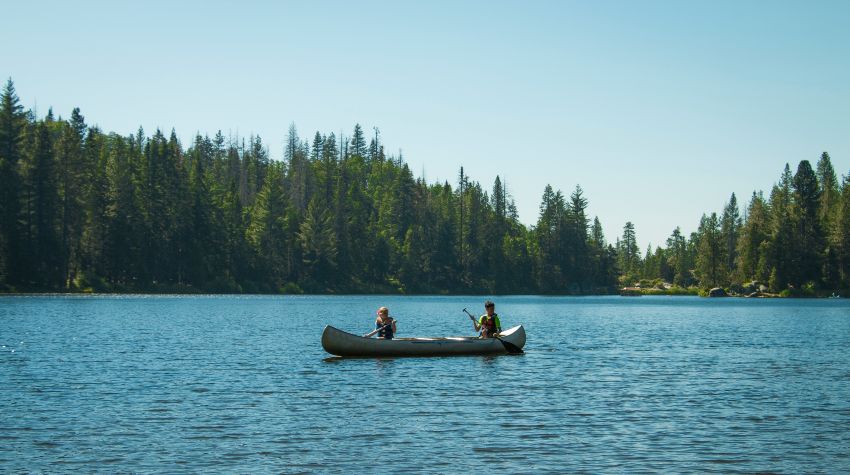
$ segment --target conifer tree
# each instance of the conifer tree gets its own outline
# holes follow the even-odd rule
[[[247,230],[247,239],[256,254],[263,257],[264,264],[263,269],[275,288],[281,286],[289,275],[289,264],[287,260],[288,252],[286,238],[286,228],[287,204],[283,188],[283,173],[279,166],[272,166],[269,170],[266,181],[258,196],[251,214],[251,220]]]
[[[106,274],[106,258],[104,246],[108,229],[107,209],[109,205],[108,198],[108,180],[106,174],[109,149],[108,139],[96,127],[88,128],[84,150],[85,157],[84,161],[88,169],[83,187],[83,208],[81,242],[81,266],[93,280],[99,280],[98,277]],[[101,287],[96,290],[106,290]]]
[[[303,250],[302,257],[305,266],[304,273],[309,287],[323,291],[327,290],[335,284],[335,271],[337,250],[332,218],[326,209],[319,206],[317,200],[313,200],[308,207],[307,212],[298,232],[298,239]]]
[[[574,292],[588,291],[593,285],[589,282],[590,270],[588,243],[588,229],[589,225],[586,213],[588,203],[581,186],[577,185],[570,197],[567,212],[567,229],[568,241],[567,252],[570,259],[570,272],[566,275]]]
[[[354,131],[351,140],[351,146],[349,150],[351,155],[363,158],[364,159],[368,158],[367,152],[367,148],[365,138],[362,129],[359,124],[355,124]]]
[[[689,256],[687,239],[681,232],[680,227],[675,228],[666,242],[668,252],[667,263],[673,274],[672,281],[673,284],[681,287],[687,287],[693,284],[691,270],[693,267],[693,263]]]
[[[725,266],[724,271],[726,275],[723,280],[726,282],[733,280],[733,274],[736,268],[738,241],[742,223],[736,197],[733,192],[724,209],[720,222],[721,227],[720,232],[724,247],[723,253],[725,258]]]
[[[820,207],[821,193],[817,178],[808,160],[802,160],[799,165],[793,181],[796,232],[795,236],[794,257],[795,266],[792,275],[792,283],[798,286],[811,282],[819,281],[822,269],[825,241],[820,219]]]
[[[83,187],[86,178],[85,173],[86,169],[84,157],[83,142],[86,128],[83,117],[77,107],[72,112],[71,120],[67,122],[60,121],[61,127],[61,134],[57,146],[60,171],[59,191],[61,203],[61,241],[62,271],[66,289],[72,287],[79,268],[79,246],[82,233],[83,207]]]
[[[26,119],[11,77],[6,83],[0,98],[0,287],[5,283],[16,283],[22,271],[21,252],[22,243],[19,223],[20,215],[20,183],[19,164],[22,154],[22,142]]]
[[[839,183],[836,176],[831,160],[830,155],[824,151],[817,162],[817,168],[816,175],[820,193],[820,207],[819,205],[821,224],[824,230],[830,229],[830,224],[840,197]]]
[[[771,192],[769,208],[771,212],[771,234],[769,250],[769,264],[764,266],[769,275],[769,285],[772,291],[779,292],[786,289],[794,267],[796,265],[794,255],[794,225],[792,211],[792,185],[793,179],[787,162],[781,176],[779,183],[774,186]]]
[[[59,202],[57,187],[52,138],[48,125],[44,120],[34,124],[33,137],[23,177],[23,185],[26,190],[25,197],[27,240],[32,248],[27,254],[30,258],[27,263],[30,272],[26,279],[39,287],[50,289],[59,289],[61,284],[60,265],[58,257],[59,241],[57,233]]]
[[[720,222],[715,212],[709,216],[703,215],[698,232],[700,237],[696,265],[696,269],[702,288],[708,288],[720,286],[727,284],[725,280],[725,258],[725,245],[721,231]]]
[[[835,248],[839,285],[846,290],[850,290],[850,172],[843,180],[840,192],[840,200],[837,206],[834,229],[833,241]]]
[[[625,283],[629,284],[637,278],[639,272],[641,261],[639,250],[637,245],[635,228],[633,223],[629,221],[624,225],[622,238],[619,242],[618,252],[619,258],[619,266],[626,280]]]
[[[747,219],[741,229],[741,234],[737,250],[737,264],[738,274],[746,281],[753,281],[768,282],[770,272],[765,270],[764,263],[767,256],[763,253],[764,245],[769,238],[770,232],[770,214],[762,193],[754,192],[747,209]]]

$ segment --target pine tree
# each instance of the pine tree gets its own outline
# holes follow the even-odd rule
[[[298,236],[303,251],[302,255],[305,268],[305,278],[311,285],[307,285],[317,290],[326,291],[332,288],[335,278],[335,271],[337,250],[332,218],[326,209],[322,209],[315,200],[310,203],[304,220],[301,224]]]
[[[246,233],[248,241],[257,255],[262,256],[264,263],[264,270],[276,289],[280,287],[289,275],[289,264],[287,260],[288,252],[286,238],[286,228],[287,204],[282,185],[283,181],[283,174],[279,166],[271,166],[266,181],[258,196],[251,214],[251,220]]]
[[[305,212],[310,199],[309,192],[309,185],[311,180],[308,161],[308,154],[304,153],[296,128],[294,123],[290,125],[285,153],[285,158],[288,168],[286,175],[286,182],[289,187],[292,206],[299,216]]]
[[[825,243],[823,268],[821,272],[823,281],[829,288],[836,288],[840,286],[839,242],[842,238],[835,232],[838,230],[836,221],[841,198],[841,191],[828,152],[823,152],[817,164],[817,176],[820,194],[820,206],[819,217],[821,230],[823,231]]]
[[[23,272],[21,258],[21,231],[19,223],[21,210],[20,201],[20,182],[19,164],[22,154],[22,142],[26,119],[11,78],[7,81],[0,98],[0,286],[6,283],[18,283]]]
[[[57,145],[60,170],[60,180],[59,184],[61,205],[61,240],[62,272],[66,288],[74,287],[76,278],[80,265],[80,251],[79,247],[82,233],[83,222],[83,189],[86,178],[85,174],[87,170],[84,155],[84,136],[86,128],[83,117],[78,108],[74,108],[69,122],[61,122],[61,134]]]
[[[715,212],[709,216],[703,215],[698,232],[699,236],[699,245],[696,263],[696,270],[702,288],[710,288],[728,284],[725,280],[725,245],[721,231],[720,222]]]
[[[29,260],[28,265],[31,271],[27,279],[38,287],[49,289],[59,289],[61,284],[61,276],[59,272],[60,263],[58,258],[59,240],[57,233],[59,201],[57,187],[52,138],[48,125],[44,120],[34,124],[33,138],[23,177],[23,185],[25,189],[26,227],[27,240],[30,244]]]
[[[798,263],[795,257],[794,242],[794,220],[792,210],[792,186],[793,178],[788,164],[786,164],[778,184],[774,186],[771,192],[769,203],[769,207],[771,214],[771,234],[769,246],[763,250],[770,255],[765,258],[764,272],[768,273],[771,291],[778,292],[786,289],[795,267]]]
[[[839,281],[841,286],[846,292],[850,290],[850,172],[844,177],[840,194],[840,200],[837,206],[833,236],[832,240],[835,247]]]
[[[108,198],[108,179],[106,175],[108,157],[110,144],[107,143],[107,138],[95,127],[89,129],[85,140],[84,161],[88,169],[83,189],[84,206],[81,238],[81,267],[91,279],[88,283],[90,286],[98,282],[96,290],[107,290],[99,286],[100,278],[106,274],[106,268],[105,239],[108,232],[108,224],[107,211],[109,205]]]
[[[110,282],[118,285],[119,289],[132,286],[140,276],[142,267],[141,244],[143,225],[139,204],[136,179],[141,155],[140,149],[143,142],[140,138],[132,136],[126,139],[116,140],[115,147],[109,153],[106,166],[107,186],[107,205],[106,216],[108,221],[107,234],[105,238],[104,251],[106,255],[107,266],[106,275]]]
[[[582,189],[578,184],[570,197],[567,209],[567,228],[568,242],[567,251],[570,262],[570,272],[566,275],[574,292],[587,292],[593,286],[590,280],[590,259],[588,245],[588,230],[589,224],[586,212],[588,201],[584,196]]]
[[[839,183],[838,181],[828,153],[824,151],[818,161],[816,175],[820,193],[820,198],[819,215],[823,229],[829,229],[831,220],[840,197]]]
[[[816,282],[820,280],[823,262],[823,252],[825,248],[825,240],[820,219],[820,207],[821,193],[817,178],[808,161],[802,160],[793,179],[796,230],[795,237],[795,270],[792,274],[792,283],[798,286],[811,282]]]
[[[622,238],[619,242],[619,246],[617,250],[619,257],[619,266],[623,274],[624,279],[624,283],[629,284],[637,279],[639,273],[641,261],[639,249],[637,245],[635,228],[633,223],[629,221],[624,225]]]
[[[599,218],[595,215],[590,235],[591,243],[596,247],[600,249],[606,245],[605,240],[604,232]]]
[[[502,184],[500,177],[497,175],[494,182],[491,199],[496,219],[500,221],[507,219],[507,213],[506,192]]]
[[[694,263],[689,254],[687,239],[681,232],[680,228],[676,227],[672,232],[666,243],[668,251],[667,264],[673,274],[672,283],[680,287],[688,287],[694,283],[691,271]]]
[[[540,214],[534,230],[536,253],[536,269],[537,285],[543,292],[548,293],[556,292],[564,287],[561,276],[561,260],[559,236],[560,220],[564,210],[563,199],[560,192],[555,192],[551,186],[547,184],[542,197],[540,207]]]
[[[733,275],[736,268],[738,243],[742,222],[740,215],[736,197],[733,192],[730,198],[724,209],[720,223],[721,227],[720,232],[724,247],[723,253],[725,258],[725,273],[724,282],[729,282],[733,280]]]
[[[351,141],[350,153],[354,156],[360,157],[365,159],[368,158],[367,152],[367,148],[365,138],[362,129],[359,124],[355,124],[353,135]]]
[[[745,281],[750,280],[765,282],[769,279],[769,272],[764,269],[765,256],[763,253],[764,245],[770,236],[770,214],[762,193],[753,192],[746,214],[747,218],[741,229],[740,238],[737,249],[737,265],[738,273]]]

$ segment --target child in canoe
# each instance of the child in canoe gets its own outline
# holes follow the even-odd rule
[[[396,320],[389,316],[387,307],[382,307],[377,310],[376,327],[378,338],[388,339],[392,339],[397,330],[396,329]]]

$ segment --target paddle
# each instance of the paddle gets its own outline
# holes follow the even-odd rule
[[[384,329],[388,327],[393,323],[391,322],[390,322],[375,330],[367,334],[363,335],[364,338],[369,338]]]
[[[502,339],[497,336],[493,335],[492,338],[495,338],[501,342],[509,354],[520,354],[524,353],[522,349],[514,344],[509,342]],[[464,308],[463,310],[470,318],[474,322],[476,322],[475,317]]]

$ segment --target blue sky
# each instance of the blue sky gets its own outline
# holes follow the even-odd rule
[[[195,132],[261,136],[275,158],[279,159],[288,127],[293,121],[304,138],[318,131],[349,134],[356,122],[369,131],[378,126],[388,152],[401,150],[415,174],[454,183],[460,166],[487,189],[499,174],[516,200],[522,222],[533,225],[546,183],[569,194],[579,183],[612,243],[628,219],[635,224],[640,245],[662,244],[676,225],[693,232],[703,212],[719,211],[734,191],[743,210],[753,190],[769,191],[787,161],[794,171],[799,160],[816,162],[822,151],[829,151],[839,177],[850,170],[850,2],[675,1],[525,2],[187,2],[18,2],[4,6],[4,25],[0,32],[0,76],[12,77],[24,105],[44,115],[49,107],[66,118],[77,105],[89,123],[120,133],[175,129],[187,147]]]

